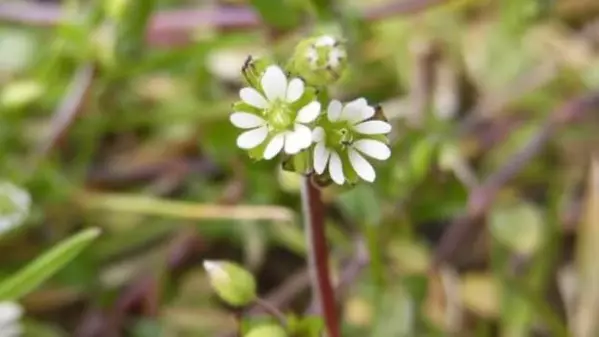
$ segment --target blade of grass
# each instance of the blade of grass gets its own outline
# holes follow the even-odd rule
[[[75,202],[81,206],[88,209],[107,210],[117,212],[122,212],[149,215],[164,216],[189,219],[243,220],[254,220],[293,221],[294,214],[290,209],[278,206],[262,205],[263,206],[243,205],[227,205],[201,204],[182,201],[176,201],[137,195],[126,194],[92,193],[86,192],[75,197]]]
[[[597,264],[597,256],[599,256],[599,217],[599,153],[595,153],[591,160],[591,168],[589,174],[588,188],[586,199],[586,219],[580,224],[578,238],[577,264],[578,264],[579,285],[578,294],[580,295],[572,322],[573,336],[578,337],[591,337],[597,334],[597,321],[596,316],[599,309],[599,270],[599,264]]]
[[[0,301],[5,301],[16,300],[26,295],[39,286],[77,256],[101,234],[99,228],[92,228],[83,231],[63,241],[56,246],[52,248],[47,252],[30,263],[17,273],[1,283],[0,284]]]

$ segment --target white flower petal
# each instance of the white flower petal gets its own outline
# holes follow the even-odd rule
[[[295,140],[297,143],[298,148],[301,150],[308,148],[312,143],[312,132],[309,127],[306,126],[302,124],[296,123],[295,126]]]
[[[247,129],[258,127],[266,124],[266,121],[260,117],[254,114],[245,112],[234,112],[230,117],[231,123],[238,128]]]
[[[353,147],[362,153],[366,155],[375,159],[381,160],[385,160],[389,158],[391,154],[391,152],[388,146],[382,142],[376,140],[368,139],[362,139],[353,143]]]
[[[315,45],[319,47],[322,46],[334,46],[336,42],[335,38],[331,36],[327,35],[322,35],[324,36],[321,36],[316,40]]]
[[[350,121],[355,120],[360,117],[361,113],[360,114],[360,110],[367,106],[367,101],[363,98],[358,98],[346,104],[343,108],[341,114],[341,119]]]
[[[320,142],[324,140],[325,136],[325,132],[323,128],[319,126],[314,129],[312,133],[312,138],[314,142]]]
[[[332,100],[329,104],[327,110],[327,114],[328,120],[332,122],[337,121],[340,117],[342,109],[342,104],[340,101],[336,100]]]
[[[237,146],[243,149],[250,149],[254,148],[262,143],[266,138],[268,134],[268,130],[267,126],[263,126],[243,133],[237,138]]]
[[[331,154],[331,151],[326,148],[323,142],[320,142],[315,145],[314,150],[313,159],[314,169],[316,173],[321,174],[323,173],[325,169]]]
[[[280,66],[272,65],[267,68],[262,76],[261,81],[262,88],[268,100],[271,101],[284,98],[287,90],[287,79]]]
[[[355,150],[350,148],[348,152],[350,162],[354,170],[357,174],[359,176],[364,180],[368,182],[372,182],[375,180],[376,176],[374,169],[370,163]]]
[[[20,319],[23,313],[23,308],[18,304],[14,302],[5,301],[0,303],[0,322],[5,323],[16,321]]]
[[[376,110],[372,107],[367,105],[360,108],[353,112],[352,116],[348,119],[351,123],[355,124],[361,122],[370,118],[374,116]]]
[[[317,118],[320,113],[321,109],[319,108],[321,107],[319,102],[317,101],[313,101],[300,109],[297,115],[296,120],[297,122],[304,123],[309,123],[313,121]]]
[[[288,154],[294,154],[298,153],[301,149],[298,145],[298,140],[295,132],[287,131],[285,134],[284,151]]]
[[[333,48],[330,52],[328,56],[328,65],[334,69],[338,68],[340,64],[340,61],[346,57],[346,53],[343,49],[339,48]]]
[[[318,61],[318,54],[317,50],[311,47],[310,47],[306,53],[306,57],[308,60],[311,66],[315,66],[317,61]]]
[[[288,88],[287,86],[286,98],[287,102],[292,103],[296,101],[303,95],[304,91],[304,81],[298,78],[293,78],[289,83]]]
[[[264,97],[256,89],[249,87],[240,89],[240,96],[243,101],[248,104],[252,106],[257,108],[264,109],[268,107],[268,103]]]
[[[268,160],[273,158],[278,154],[279,154],[283,147],[285,138],[284,133],[280,133],[275,136],[272,139],[266,147],[263,156],[264,154],[264,159]]]
[[[340,157],[338,153],[337,153],[333,151],[331,153],[329,167],[329,173],[333,181],[339,185],[341,185],[344,183],[345,179],[342,166],[342,162]]]
[[[376,121],[369,121],[358,124],[354,126],[354,130],[359,133],[368,135],[383,134],[389,133],[391,130],[391,125],[387,122],[375,120]]]

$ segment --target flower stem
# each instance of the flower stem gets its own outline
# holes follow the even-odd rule
[[[287,325],[287,319],[285,316],[285,314],[265,300],[259,297],[255,299],[255,305],[259,307],[278,321],[281,325],[281,326],[286,327]]]
[[[313,294],[317,309],[317,313],[323,316],[328,336],[331,337],[340,337],[339,323],[337,315],[334,292],[330,279],[328,252],[325,230],[324,216],[325,210],[321,198],[320,190],[312,184],[309,176],[303,178],[302,187],[302,206],[304,217],[305,228],[304,229],[307,246],[308,266],[310,272]]]

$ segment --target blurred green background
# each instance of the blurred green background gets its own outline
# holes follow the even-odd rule
[[[599,307],[599,223],[599,1],[593,0],[138,0],[4,1],[0,2],[0,177],[26,188],[32,196],[32,210],[25,224],[0,239],[0,275],[8,276],[59,241],[84,228],[101,227],[102,236],[51,279],[19,301],[25,309],[26,336],[108,336],[235,336],[235,316],[214,297],[202,266],[203,259],[231,259],[244,265],[256,275],[261,296],[283,310],[302,314],[311,301],[300,212],[299,177],[281,170],[279,161],[254,163],[234,145],[238,132],[227,119],[242,83],[240,69],[248,55],[289,57],[298,41],[316,31],[338,31],[347,39],[350,67],[333,91],[337,98],[347,100],[362,96],[381,105],[393,126],[391,159],[377,166],[377,181],[348,190],[324,189],[331,257],[345,336],[565,336],[590,337],[599,335],[596,318]]]

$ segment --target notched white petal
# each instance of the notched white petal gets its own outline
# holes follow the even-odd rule
[[[332,151],[327,149],[323,142],[319,142],[314,146],[313,161],[314,169],[316,173],[321,174],[323,173],[325,169]]]
[[[368,182],[372,182],[375,180],[376,176],[374,169],[371,164],[354,149],[349,149],[348,153],[350,162],[352,167],[359,177]]]
[[[341,114],[341,119],[351,121],[356,120],[360,118],[362,109],[367,106],[367,101],[363,98],[358,98],[346,104],[343,108]]]
[[[354,130],[359,133],[367,135],[384,134],[391,132],[391,125],[387,122],[375,120],[376,121],[369,121],[358,124],[354,126]]]
[[[336,100],[332,100],[329,104],[327,110],[327,117],[329,121],[334,122],[338,120],[339,120],[341,114],[342,108],[342,104],[340,101]]]
[[[364,154],[372,158],[380,160],[385,160],[389,158],[391,154],[389,147],[385,144],[383,142],[371,139],[362,139],[353,143],[354,148]]]
[[[367,105],[358,110],[353,117],[349,119],[351,122],[355,124],[361,122],[370,118],[374,116],[376,110],[372,107]]]
[[[329,173],[331,177],[331,179],[337,184],[342,186],[345,181],[345,177],[343,171],[342,162],[340,157],[339,154],[333,151],[331,153],[329,167]]]
[[[243,133],[237,138],[237,144],[239,148],[246,149],[251,149],[256,147],[262,143],[266,138],[268,134],[268,130],[267,126],[263,126],[256,129],[251,130]]]
[[[312,132],[309,127],[306,126],[302,124],[297,123],[296,125],[295,123],[295,132],[294,130],[295,136],[295,140],[297,143],[297,147],[301,150],[308,148],[312,143]]]
[[[287,86],[286,98],[287,102],[292,103],[298,100],[304,93],[304,81],[298,78],[293,78],[289,83],[288,88]]]
[[[234,112],[230,117],[230,122],[235,126],[242,129],[248,129],[258,127],[266,124],[266,121],[260,117],[254,114],[245,112]]]
[[[266,147],[263,156],[264,154],[264,159],[268,160],[273,158],[278,154],[279,154],[283,147],[285,138],[284,133],[280,133],[275,136],[271,140]]]
[[[285,153],[290,154],[294,154],[298,153],[301,149],[298,145],[298,140],[295,132],[294,132],[289,131],[285,133],[284,149]]]
[[[325,132],[323,128],[319,126],[315,128],[312,133],[312,138],[314,142],[320,142],[324,140],[325,136]]]
[[[249,87],[240,89],[240,96],[243,101],[248,104],[252,106],[257,108],[264,109],[268,107],[268,103],[264,97],[256,89]]]
[[[284,99],[286,94],[287,88],[287,79],[280,66],[272,65],[267,68],[264,73],[261,79],[261,84],[267,99],[271,101],[278,99]]]
[[[304,123],[310,123],[316,119],[320,113],[321,111],[321,106],[319,102],[317,101],[313,101],[300,109],[297,115],[296,120],[297,122]]]

